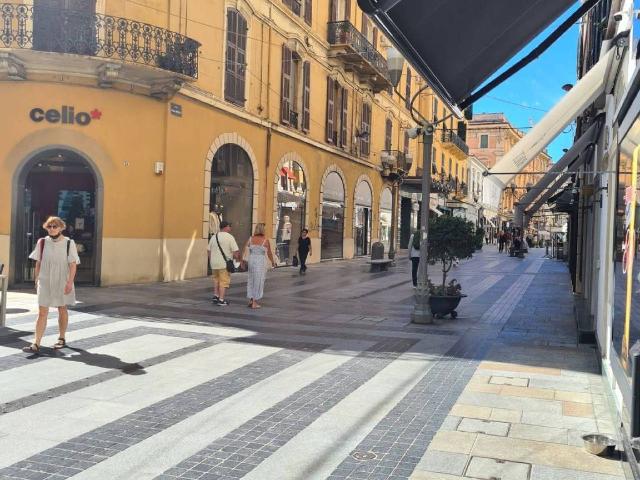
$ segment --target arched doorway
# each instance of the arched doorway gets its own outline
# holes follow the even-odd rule
[[[389,251],[391,237],[392,215],[392,192],[390,188],[383,188],[380,199],[380,241],[383,243],[385,251]]]
[[[62,148],[56,148],[41,152],[29,160],[18,177],[17,190],[17,204],[15,222],[15,283],[33,282],[34,278],[35,263],[28,258],[38,239],[46,235],[46,231],[41,226],[49,215],[60,216],[68,226],[64,234],[75,241],[81,262],[76,273],[76,284],[99,285],[99,268],[100,240],[99,236],[100,214],[98,192],[98,177],[89,162],[76,152]]]
[[[371,238],[372,212],[372,191],[369,183],[365,181],[361,181],[357,186],[355,191],[354,226],[355,252],[356,256],[368,255]]]
[[[345,189],[344,184],[339,174],[333,171],[326,176],[323,188],[322,201],[322,225],[321,248],[321,259],[343,258],[344,208],[345,210]]]
[[[223,145],[215,152],[211,167],[210,198],[209,206],[211,214],[217,224],[224,220],[232,223],[232,232],[238,244],[241,248],[251,235],[253,207],[253,170],[250,158],[246,151],[237,144],[229,143]],[[216,228],[211,228],[211,233],[216,233]]]
[[[303,228],[305,228],[307,182],[301,164],[292,160],[285,160],[276,175],[277,202],[276,209],[276,253],[278,265],[289,265],[296,250],[296,242]],[[293,241],[294,247],[290,248]]]

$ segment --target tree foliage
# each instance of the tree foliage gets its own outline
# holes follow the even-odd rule
[[[443,292],[446,288],[446,277],[453,264],[456,259],[462,259],[471,258],[474,251],[476,231],[473,223],[458,217],[443,215],[438,217],[431,217],[429,221],[429,244],[428,249],[429,263],[433,265],[440,263],[442,267],[442,286]]]

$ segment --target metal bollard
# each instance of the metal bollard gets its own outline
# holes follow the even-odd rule
[[[8,277],[5,275],[0,275],[0,327],[4,327],[6,323],[6,305],[7,299],[8,281]]]

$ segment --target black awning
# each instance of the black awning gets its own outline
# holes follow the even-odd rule
[[[540,33],[573,5],[578,4],[576,0],[426,0],[358,0],[360,8],[367,13],[417,71],[449,106],[465,107],[464,100]]]

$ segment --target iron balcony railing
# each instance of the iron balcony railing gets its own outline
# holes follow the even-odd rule
[[[0,3],[0,47],[36,50],[40,51],[84,55],[92,56],[148,65],[197,79],[198,69],[198,50],[200,43],[186,36],[142,22],[86,11],[82,11],[46,6],[39,6],[8,3]]]
[[[380,75],[390,82],[390,77],[386,60],[374,47],[363,34],[356,29],[355,26],[348,21],[328,22],[328,40],[331,45],[348,45],[355,51],[365,60],[371,64]]]
[[[460,138],[456,132],[450,129],[445,128],[442,133],[442,143],[449,143],[454,145],[467,156],[469,152],[469,148],[465,141]]]

